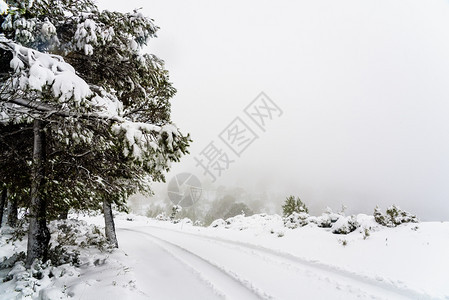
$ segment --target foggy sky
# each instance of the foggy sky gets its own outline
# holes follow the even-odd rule
[[[190,149],[191,154],[174,166],[167,179],[180,172],[192,172],[203,180],[207,180],[193,159],[212,141],[225,150],[218,136],[235,117],[245,118],[243,110],[262,90],[283,110],[283,115],[269,123],[265,132],[255,130],[259,138],[244,151],[217,180],[216,185],[240,186],[252,191],[262,189],[300,196],[303,201],[338,208],[344,203],[352,212],[371,213],[377,203],[383,208],[394,203],[426,220],[449,220],[449,119],[449,2],[441,0],[418,1],[414,0],[352,1],[319,0],[307,1],[205,1],[156,1],[142,0],[112,1],[100,0],[100,7],[125,12],[139,7],[161,27],[157,38],[150,43],[149,51],[164,59],[172,81],[178,92],[172,103],[172,119],[185,133],[190,132],[194,141]]]

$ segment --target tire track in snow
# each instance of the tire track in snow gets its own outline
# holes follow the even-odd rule
[[[165,299],[169,300],[174,299],[221,299],[225,298],[218,291],[207,284],[187,265],[182,263],[174,256],[152,240],[137,232],[125,232],[119,229],[117,233],[122,244],[121,248],[128,257],[126,264],[134,275],[139,290],[146,295],[145,299]]]
[[[253,286],[251,282],[230,271],[223,267],[219,266],[208,260],[180,246],[149,233],[131,229],[118,229],[121,231],[126,231],[140,234],[153,243],[157,245],[187,267],[201,280],[208,286],[213,289],[216,294],[221,297],[227,299],[272,299],[274,298],[261,290]]]
[[[297,270],[304,270],[304,267],[308,268],[307,273],[321,280],[324,280],[335,285],[337,289],[345,288],[353,292],[359,291],[369,297],[372,294],[380,294],[375,289],[373,292],[373,287],[386,292],[391,295],[396,299],[430,299],[430,296],[411,289],[410,288],[398,286],[381,277],[375,278],[349,271],[335,266],[329,265],[319,262],[298,257],[291,254],[255,245],[242,242],[229,240],[217,237],[201,235],[189,232],[184,232],[176,230],[151,226],[140,227],[143,228],[151,228],[151,230],[168,231],[177,234],[186,235],[209,242],[217,243],[227,247],[245,252],[250,255],[257,256],[264,260],[274,263],[281,263],[287,267],[293,267]],[[345,282],[348,278],[354,285],[341,284],[340,282]]]

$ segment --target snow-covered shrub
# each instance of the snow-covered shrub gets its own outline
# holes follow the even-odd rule
[[[76,245],[76,233],[79,232],[79,231],[70,220],[62,220],[55,224],[57,234],[56,241],[57,241],[59,245]]]
[[[401,210],[397,205],[392,205],[387,209],[385,214],[382,213],[377,205],[373,214],[376,222],[384,226],[391,227],[395,227],[401,224],[406,223],[418,223],[419,221],[417,217],[408,212]]]
[[[11,242],[22,241],[28,232],[28,224],[26,218],[22,218],[20,219],[19,219],[16,225],[16,227],[9,227],[2,228],[2,232],[5,233],[11,234],[10,238],[8,238],[7,243]]]
[[[284,218],[284,226],[288,228],[295,229],[295,228],[304,226],[308,224],[309,224],[309,214],[302,212],[300,213],[294,212],[289,215],[289,216]]]
[[[363,238],[364,240],[368,238],[370,235],[370,233],[369,228],[364,228],[363,233]]]
[[[284,219],[283,219],[285,227],[293,229],[299,227],[305,226],[310,222],[309,218],[308,209],[306,205],[301,201],[299,197],[289,196],[286,200],[283,206],[282,205]]]
[[[95,267],[105,263],[108,258],[108,253],[100,253],[105,250],[112,250],[106,240],[100,229],[96,226],[88,224],[84,221],[71,219],[51,221],[49,225],[50,235],[51,233],[50,247],[47,261],[43,261],[36,259],[29,268],[25,268],[25,253],[23,252],[14,255],[0,263],[0,267],[5,275],[0,281],[3,279],[11,288],[9,293],[0,297],[6,299],[68,299],[69,297],[63,285],[72,278],[77,278],[80,274],[79,265]],[[17,253],[25,247],[24,243],[17,243]]]
[[[345,239],[341,239],[337,240],[343,245],[341,246],[345,246],[344,247],[348,245],[348,241]]]
[[[283,235],[284,229],[285,229],[282,216],[276,215],[268,215],[263,213],[261,214],[255,214],[250,216],[238,215],[234,217],[225,220],[221,219],[214,220],[209,227],[212,228],[224,228],[230,230],[239,231],[248,230],[253,232],[258,235],[261,234],[277,234]]]
[[[57,266],[65,264],[71,264],[78,267],[80,263],[80,248],[86,248],[93,247],[98,249],[101,251],[108,251],[112,250],[106,238],[100,229],[94,225],[89,225],[83,221],[71,219],[63,220],[52,221],[49,226],[52,236],[52,240],[48,254],[51,261],[52,265]]]
[[[70,251],[65,247],[61,245],[56,245],[56,246],[49,249],[48,253],[48,257],[49,259],[52,263],[53,264],[57,266],[65,264],[70,264],[75,266],[79,266],[80,265],[80,261],[79,259],[80,253],[78,250],[74,250]]]
[[[80,244],[86,247],[93,246],[97,248],[102,251],[108,251],[112,250],[111,245],[107,240],[100,228],[94,225],[90,225],[90,231],[86,236],[85,244]]]
[[[337,221],[344,216],[340,213],[335,213],[328,207],[324,213],[320,216],[316,217],[317,216],[311,216],[305,212],[299,212],[301,213],[293,212],[288,216],[283,218],[285,227],[294,229],[295,228],[304,226],[311,223],[315,224],[319,227],[324,228],[332,228]]]
[[[241,222],[245,219],[245,215],[244,214],[240,214],[232,217],[230,217],[225,220],[226,224],[226,225],[230,225],[238,223],[243,223]]]
[[[4,257],[2,262],[0,262],[0,270],[8,268],[12,268],[18,261],[25,262],[26,256],[25,252],[23,251],[19,252],[15,252],[11,257]]]
[[[29,271],[25,267],[23,262],[19,260],[14,266],[8,273],[4,279],[4,282],[13,280],[16,282],[15,291],[20,292],[24,296],[31,296],[34,292],[33,287],[33,283],[37,281],[36,279],[32,277]]]
[[[337,234],[348,234],[356,230],[359,226],[359,225],[355,216],[351,216],[343,217],[345,216],[340,216],[336,222],[332,225],[332,233]]]
[[[4,282],[8,281],[13,282],[14,290],[9,296],[14,297],[6,299],[48,299],[66,299],[68,298],[61,289],[56,288],[51,286],[57,279],[64,277],[72,276],[76,277],[80,275],[76,268],[68,264],[62,265],[58,267],[53,266],[50,261],[43,263],[39,260],[35,260],[28,270],[26,269],[23,261],[16,262],[13,268],[8,273],[4,279]]]
[[[296,197],[296,200],[294,196],[290,196],[288,197],[287,197],[285,202],[283,206],[282,205],[283,212],[283,216],[286,217],[290,216],[291,214],[295,212],[299,214],[300,213],[304,213],[308,214],[308,209],[306,205],[301,201],[299,197]]]
[[[241,231],[242,230],[248,229],[248,226],[250,222],[248,222],[249,218],[245,217],[244,213],[233,217],[231,217],[225,220],[226,226],[225,224],[225,228],[230,229],[236,229]]]
[[[218,219],[214,221],[213,221],[209,227],[216,228],[220,227],[224,227],[226,226],[226,222],[222,219]]]
[[[43,262],[39,260],[35,260],[31,266],[30,269],[32,277],[33,277],[39,280],[43,278],[46,274],[48,276],[50,271],[49,270],[45,270],[50,266],[51,266],[51,263],[52,262],[48,261],[45,263],[41,263]]]
[[[192,225],[193,223],[191,219],[187,218],[182,218],[184,219],[176,219],[172,220],[172,223],[176,224],[180,223],[184,225],[187,224]]]
[[[341,213],[334,213],[331,208],[327,207],[325,212],[320,216],[316,217],[311,215],[308,219],[309,223],[313,223],[322,228],[331,228],[333,225],[342,215]]]
[[[359,214],[355,217],[357,218],[357,222],[359,225],[359,231],[363,236],[365,240],[370,234],[372,232],[380,230],[383,227],[375,221],[374,216],[370,215],[363,214]]]
[[[51,265],[50,261],[43,263],[39,260],[35,260],[32,264],[29,269],[26,269],[22,261],[17,262],[14,266],[8,273],[4,280],[5,282],[13,280],[15,284],[14,290],[20,293],[21,298],[17,297],[16,299],[31,299],[32,295],[41,289],[41,281],[48,280],[51,276]]]
[[[176,222],[175,221],[176,215],[182,211],[182,207],[178,205],[174,205],[172,208],[172,211],[170,216],[170,220],[175,223],[178,223]],[[179,220],[178,221],[179,223]]]

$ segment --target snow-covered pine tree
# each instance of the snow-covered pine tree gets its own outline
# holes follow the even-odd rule
[[[170,82],[162,61],[153,55],[143,54],[142,49],[155,34],[158,28],[138,11],[126,14],[98,10],[92,0],[39,0],[7,1],[8,9],[1,18],[0,55],[1,62],[0,119],[1,132],[21,136],[21,131],[33,131],[32,141],[33,155],[19,151],[10,151],[10,155],[22,156],[32,162],[31,179],[30,223],[27,264],[30,265],[35,258],[45,258],[48,242],[48,232],[46,224],[48,206],[89,208],[102,206],[108,208],[112,202],[122,205],[129,194],[138,190],[149,192],[149,181],[164,180],[164,172],[185,153],[190,139],[179,132],[178,128],[171,123],[169,99],[174,95],[175,91]],[[15,185],[14,177],[5,176],[6,184]],[[12,128],[19,125],[21,129],[16,133]],[[7,146],[2,144],[1,152],[6,152]],[[114,225],[110,221],[105,224],[109,228]],[[115,232],[111,242],[116,244]],[[17,150],[13,142],[11,148]],[[11,173],[17,170],[9,169]]]
[[[308,213],[308,209],[306,205],[301,201],[299,197],[298,197],[291,196],[287,197],[285,202],[283,206],[282,205],[283,211],[283,216],[286,217],[290,216],[293,212],[300,213]]]
[[[395,227],[401,224],[406,223],[418,223],[419,221],[416,215],[410,213],[401,209],[397,205],[392,205],[387,209],[385,214],[383,214],[377,205],[374,211],[374,217],[376,222],[384,226],[391,227]]]

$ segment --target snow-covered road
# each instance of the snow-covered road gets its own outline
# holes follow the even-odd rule
[[[232,299],[334,299],[416,299],[421,297],[410,290],[401,289],[388,283],[325,265],[302,260],[298,257],[245,243],[210,237],[182,231],[150,226],[117,229],[121,247],[128,256],[136,278],[136,285],[144,298],[161,299],[215,299],[219,298]]]
[[[83,216],[63,221],[53,221],[51,228],[55,243],[68,236],[57,231],[66,226],[77,229],[68,250],[79,254],[79,267],[69,263],[56,266],[44,266],[41,279],[31,276],[20,261],[0,272],[0,299],[80,299],[85,300],[208,299],[412,299],[449,299],[449,287],[447,280],[449,241],[449,222],[424,222],[417,224],[406,224],[393,228],[378,227],[371,216],[359,215],[359,220],[368,219],[363,225],[369,227],[369,237],[363,229],[344,235],[333,234],[329,228],[320,228],[313,224],[294,229],[285,228],[282,218],[276,215],[239,216],[209,227],[193,226],[189,220],[172,222],[150,219],[140,216],[116,213],[116,225],[120,248],[115,250],[101,247],[105,241],[98,232],[104,221],[102,216]],[[26,250],[26,240],[8,243],[11,234],[2,234],[0,238],[0,257],[11,257],[15,253]],[[86,240],[94,245],[86,247]]]

